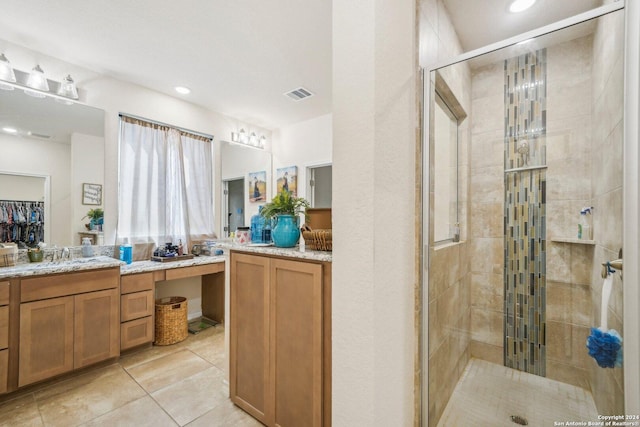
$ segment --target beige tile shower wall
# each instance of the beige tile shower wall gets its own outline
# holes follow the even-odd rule
[[[439,247],[431,252],[429,299],[429,407],[429,419],[435,424],[440,417],[469,359],[470,325],[470,274],[468,268],[468,243],[463,242],[456,244],[451,244]]]
[[[546,318],[547,322],[546,346],[547,356],[547,377],[584,388],[589,388],[588,369],[591,359],[587,353],[585,342],[590,332],[591,318],[591,304],[590,289],[594,250],[592,245],[557,243],[553,239],[576,238],[580,209],[592,205],[591,188],[592,151],[591,144],[593,131],[591,110],[592,90],[592,36],[587,36],[548,48],[547,103],[547,274]]]
[[[461,229],[461,242],[435,248],[431,239],[430,245],[428,333],[426,337],[429,341],[428,368],[429,406],[428,411],[429,425],[436,425],[469,359],[470,323],[470,264],[468,250],[468,218],[469,170],[470,119],[468,118],[459,125],[459,153],[458,157],[459,199],[458,211]],[[420,11],[419,48],[419,62],[421,67],[429,68],[463,52],[442,0],[421,0],[419,4]],[[471,107],[470,90],[470,70],[466,64],[459,64],[444,70],[441,74],[466,112],[470,116]],[[431,188],[430,205],[433,208],[433,193]],[[430,236],[433,236],[433,221],[431,221]]]
[[[471,323],[472,327],[471,356],[502,365],[503,361],[504,266],[503,262],[504,234],[503,228],[504,202],[504,64],[500,62],[472,70],[472,110],[470,164],[470,201],[469,231],[471,270]]]
[[[622,168],[623,80],[623,36],[624,20],[622,11],[601,18],[595,33],[593,43],[593,73],[592,96],[593,108],[592,173],[591,179],[594,211],[593,220],[594,239],[596,243],[591,273],[592,283],[590,296],[592,303],[591,319],[593,325],[599,324],[602,281],[600,274],[600,263],[618,258],[618,251],[622,246]],[[625,413],[623,405],[623,368],[606,369],[600,368],[592,359],[589,363],[589,378],[593,395],[599,413],[618,414]],[[622,282],[617,272],[614,277],[613,289],[609,305],[608,327],[615,329],[624,337],[622,301]]]

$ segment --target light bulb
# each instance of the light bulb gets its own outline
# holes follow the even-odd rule
[[[28,78],[27,82],[27,86],[44,92],[49,92],[49,86],[44,72],[38,64],[32,70]]]
[[[6,57],[3,52],[0,56],[0,80],[2,80],[13,83],[16,82],[15,74],[13,68],[10,63]],[[12,90],[15,88],[10,85],[4,84],[0,82],[0,89],[7,90]]]
[[[537,1],[535,0],[516,0],[511,3],[509,10],[510,12],[515,13],[521,12],[531,7]]]
[[[57,94],[64,97],[74,99],[78,99],[78,94],[76,85],[74,81],[69,74],[61,81],[59,89]]]

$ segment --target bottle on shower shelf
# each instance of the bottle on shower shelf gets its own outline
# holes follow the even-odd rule
[[[578,224],[578,239],[588,240],[592,240],[592,229],[590,225],[590,216],[592,213],[593,207],[584,207],[580,212],[580,218]]]

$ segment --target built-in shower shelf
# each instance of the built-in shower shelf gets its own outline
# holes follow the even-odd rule
[[[589,240],[573,238],[552,238],[551,240],[552,242],[563,243],[575,244],[590,245],[595,245],[597,241],[593,240]]]

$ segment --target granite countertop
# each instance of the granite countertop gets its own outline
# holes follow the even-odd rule
[[[143,261],[136,261],[128,265],[118,259],[104,255],[86,258],[75,258],[71,260],[35,263],[19,263],[15,266],[7,267],[0,267],[0,279],[72,272],[115,267],[120,267],[121,275],[126,275],[161,270],[217,263],[224,263],[225,256],[198,256],[193,259],[169,262]],[[242,245],[227,241],[216,241],[212,249],[218,248],[222,249],[278,256],[326,262],[332,262],[332,252],[306,250],[302,251],[299,247],[289,248],[280,248],[272,246],[256,245]]]
[[[177,268],[209,264],[220,263],[224,262],[224,256],[197,256],[192,259],[166,262],[160,262],[148,260],[144,261],[135,261],[130,264],[121,265],[121,275],[125,275]]]
[[[122,261],[106,256],[95,256],[86,258],[78,258],[70,260],[51,262],[29,263],[24,263],[9,267],[4,267],[0,268],[0,279],[12,277],[25,277],[30,276],[81,271],[114,267],[118,267],[124,264]]]
[[[254,245],[250,244],[239,244],[228,241],[217,241],[213,247],[213,249],[217,247],[230,250],[248,252],[269,255],[311,260],[327,262],[332,262],[332,252],[309,250],[308,249],[302,250],[297,246],[293,248],[281,248],[273,246],[265,246],[261,244]]]

